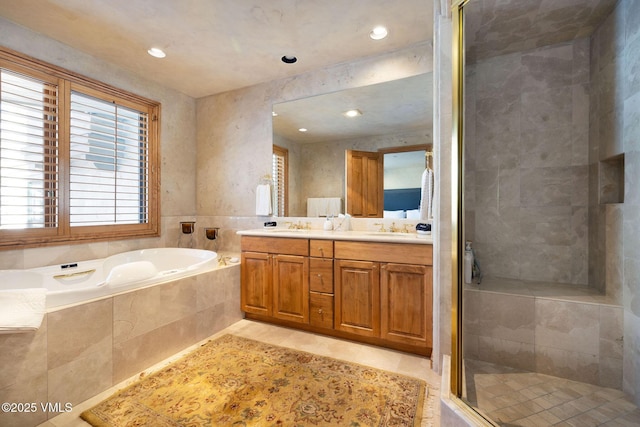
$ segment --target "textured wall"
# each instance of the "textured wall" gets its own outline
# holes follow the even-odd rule
[[[449,0],[434,1],[435,30],[434,57],[434,128],[433,141],[435,180],[434,203],[434,281],[434,339],[433,362],[435,371],[442,372],[444,354],[451,354],[452,337],[451,322],[453,289],[452,282],[452,197],[458,197],[452,191],[452,146],[451,148],[453,119],[452,78],[452,35],[454,31],[451,18],[451,10]]]

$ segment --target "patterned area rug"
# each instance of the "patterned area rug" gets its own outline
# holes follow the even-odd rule
[[[120,391],[94,407],[82,413],[81,418],[95,426],[223,426],[314,426],[318,425],[361,426],[419,426],[426,391],[426,382],[418,379],[338,360],[267,344],[231,335],[226,335],[204,345],[176,362]]]

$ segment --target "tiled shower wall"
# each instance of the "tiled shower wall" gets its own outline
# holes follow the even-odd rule
[[[640,247],[640,73],[640,1],[620,0],[613,12],[590,39],[494,58],[469,66],[466,89],[467,159],[467,238],[473,239],[484,274],[529,280],[559,281],[593,286],[622,304],[624,336],[622,388],[640,403]],[[536,124],[550,123],[552,131],[536,132]],[[618,188],[606,187],[617,181]],[[560,117],[567,125],[560,127]],[[526,90],[518,96],[518,88]]]
[[[623,166],[619,166],[623,180],[623,191],[617,202],[599,206],[599,216],[593,217],[597,222],[599,233],[606,235],[606,240],[600,251],[606,260],[604,275],[607,293],[616,296],[622,305],[624,313],[623,390],[634,397],[636,404],[640,404],[640,244],[640,153],[640,3],[636,0],[620,0],[614,11],[592,38],[592,54],[591,69],[592,79],[598,90],[592,94],[591,147],[592,165],[601,174],[611,160],[624,155]]]
[[[473,64],[468,64],[465,89],[466,207],[467,240],[472,240],[483,273],[488,276],[586,285],[588,281],[588,157],[589,117],[589,39],[580,39],[572,42],[490,58]]]

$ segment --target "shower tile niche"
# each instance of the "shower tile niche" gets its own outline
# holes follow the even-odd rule
[[[609,204],[624,203],[624,153],[599,162],[599,204]]]

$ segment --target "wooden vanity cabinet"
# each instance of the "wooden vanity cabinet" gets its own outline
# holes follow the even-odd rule
[[[241,309],[247,313],[257,314],[297,323],[309,323],[309,274],[308,241],[304,239],[276,238],[243,236],[241,241],[242,247],[241,270]]]
[[[248,318],[260,320],[421,354],[430,355],[432,346],[432,245],[405,243],[392,243],[273,237],[242,236],[241,305]]]

